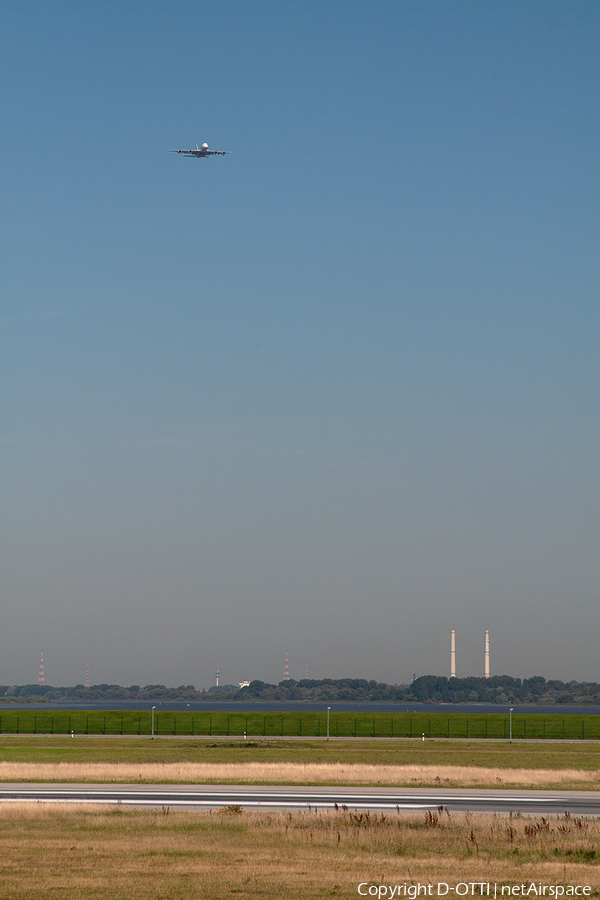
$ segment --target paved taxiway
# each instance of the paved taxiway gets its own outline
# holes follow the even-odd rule
[[[393,788],[236,785],[213,785],[33,784],[13,783],[0,786],[0,802],[49,802],[119,804],[141,807],[168,807],[174,809],[213,809],[235,804],[247,809],[330,809],[345,806],[353,810],[390,811],[405,811],[434,810],[441,805],[452,812],[493,812],[505,814],[554,815],[568,813],[573,815],[600,816],[600,791],[551,791]]]

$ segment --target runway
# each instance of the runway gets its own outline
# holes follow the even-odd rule
[[[17,783],[0,786],[0,802],[88,803],[97,804],[120,804],[134,807],[182,809],[217,809],[230,805],[238,805],[248,810],[277,809],[314,811],[346,807],[351,810],[368,811],[410,812],[432,810],[442,807],[451,812],[492,812],[504,814],[561,815],[568,811],[571,815],[600,816],[600,791],[550,791],[392,788],[236,785],[199,785],[29,784]]]

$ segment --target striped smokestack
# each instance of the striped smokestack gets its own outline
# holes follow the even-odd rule
[[[451,634],[451,653],[450,674],[450,678],[456,678],[455,652],[455,631],[456,630],[452,629]]]

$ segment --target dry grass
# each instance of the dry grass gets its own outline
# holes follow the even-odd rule
[[[600,868],[598,861],[600,822],[567,816],[548,819],[509,818],[490,815],[449,815],[444,811],[415,815],[371,815],[344,810],[328,813],[243,813],[143,811],[5,803],[0,809],[0,897],[39,900],[52,897],[84,898],[99,897],[108,900],[190,900],[206,896],[216,900],[238,894],[244,897],[279,898],[356,897],[358,883],[392,884],[480,882],[590,885],[600,895]]]
[[[20,781],[69,782],[175,783],[318,784],[388,785],[422,786],[513,787],[596,789],[600,787],[600,771],[568,769],[561,770],[462,766],[375,765],[334,763],[289,763],[267,762],[213,763],[108,763],[102,762],[80,763],[61,762],[49,763],[0,761],[0,781],[16,782]]]

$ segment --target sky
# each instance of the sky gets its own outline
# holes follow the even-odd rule
[[[0,227],[0,684],[35,683],[42,650],[47,684],[94,682],[210,686],[219,667],[221,683],[282,680],[286,650],[292,678],[364,678],[399,684],[423,674],[450,675],[450,629],[456,629],[457,676],[484,675],[484,629],[490,629],[492,674],[600,681],[598,434],[599,5],[591,0],[440,0],[256,2],[9,0],[0,5],[1,208]],[[199,142],[232,154],[199,160],[164,152]]]

